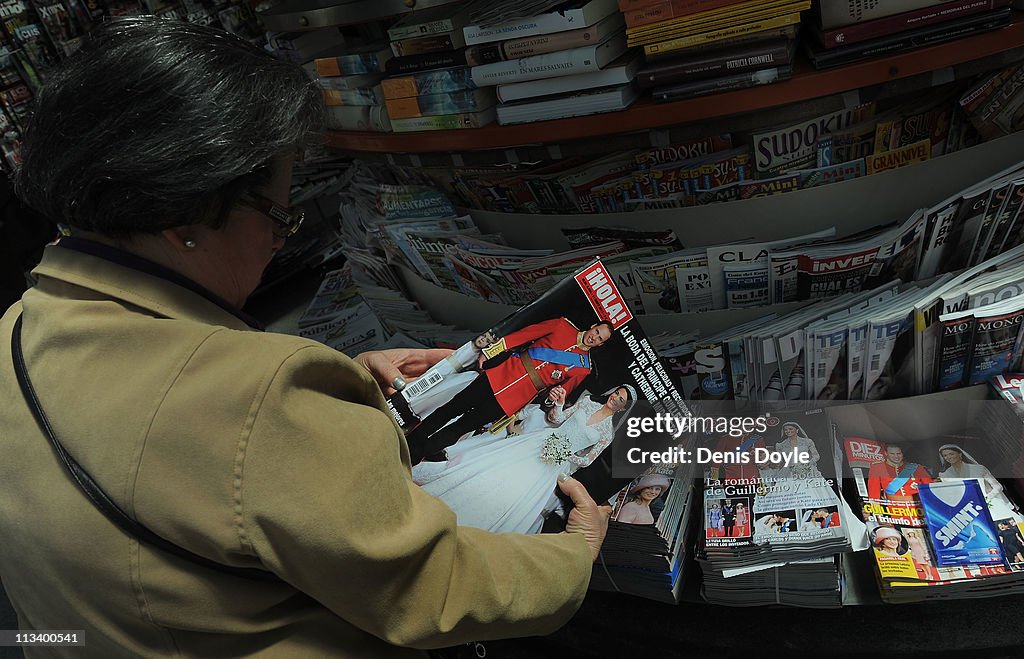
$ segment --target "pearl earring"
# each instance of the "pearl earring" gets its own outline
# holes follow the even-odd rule
[[[195,248],[197,243],[193,240],[185,240],[184,243],[185,247],[190,249]]]

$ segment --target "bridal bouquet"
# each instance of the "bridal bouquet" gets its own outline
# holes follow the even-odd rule
[[[552,432],[547,438],[541,452],[540,457],[543,462],[550,464],[560,464],[566,461],[572,453],[571,448],[571,444],[568,438]]]

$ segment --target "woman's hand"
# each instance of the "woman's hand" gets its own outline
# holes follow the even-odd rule
[[[395,384],[396,379],[401,380],[401,388],[410,381],[421,375],[438,362],[450,355],[453,351],[449,349],[410,349],[400,348],[362,353],[356,357],[355,361],[365,368],[376,379],[384,395],[391,395],[397,391]]]
[[[548,400],[557,406],[564,406],[567,396],[567,392],[565,388],[560,386],[557,386],[549,391]]]
[[[593,554],[593,560],[597,560],[607,531],[611,508],[607,506],[598,506],[581,483],[577,480],[564,474],[559,476],[558,484],[561,491],[570,497],[574,505],[573,509],[569,512],[566,529],[566,533],[582,533]]]

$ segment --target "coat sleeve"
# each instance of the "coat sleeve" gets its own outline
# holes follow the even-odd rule
[[[316,347],[302,348],[282,364],[253,408],[251,430],[236,472],[241,483],[241,505],[236,517],[240,543],[258,556],[264,565],[353,625],[396,645],[422,648],[441,647],[474,640],[547,634],[565,623],[579,607],[587,587],[592,565],[591,553],[581,534],[537,535],[495,534],[456,525],[456,516],[443,502],[428,495],[412,482],[403,438],[389,416],[381,410],[384,400],[371,378],[339,354]]]

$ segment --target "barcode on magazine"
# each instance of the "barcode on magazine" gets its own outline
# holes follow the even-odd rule
[[[873,371],[877,371],[880,367],[880,361],[881,355],[877,354],[872,356],[870,368],[869,370]]]
[[[859,468],[853,468],[854,478],[856,483],[859,496],[864,499],[868,499],[868,493],[866,483],[863,472],[863,469]]]
[[[852,371],[860,371],[861,358],[859,356],[855,356],[852,360]]]
[[[826,363],[819,363],[817,366],[817,376],[816,374],[817,379],[824,379],[826,375]]]
[[[444,376],[437,372],[429,372],[426,375],[410,384],[401,392],[407,401],[425,392],[443,380]]]

